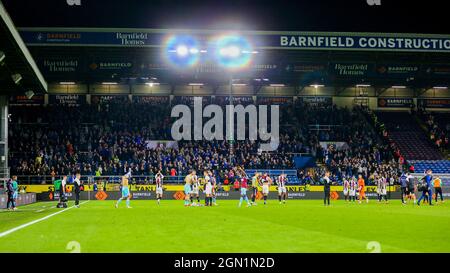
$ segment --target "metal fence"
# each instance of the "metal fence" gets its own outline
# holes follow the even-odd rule
[[[20,184],[24,185],[53,184],[54,179],[60,179],[62,176],[57,176],[53,177],[50,175],[18,175],[18,180]],[[92,184],[95,182],[98,184],[111,183],[115,184],[115,183],[119,184],[121,180],[121,176],[113,175],[102,176],[86,175],[82,175],[80,180],[86,184]],[[267,173],[270,176],[274,177],[284,173],[289,176],[297,176],[297,170],[289,170],[255,169],[247,169],[246,172],[248,176],[253,176],[255,172]],[[142,185],[154,183],[154,175],[133,175],[130,180],[130,183],[135,184],[142,184]],[[164,176],[164,183],[177,184],[184,183],[185,176]],[[223,183],[220,177],[216,177],[218,183]],[[71,181],[70,176],[69,178],[69,184]],[[203,176],[198,175],[200,179]]]

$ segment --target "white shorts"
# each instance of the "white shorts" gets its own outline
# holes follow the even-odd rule
[[[344,189],[343,192],[344,195],[348,195],[349,191],[348,189]]]
[[[158,194],[162,195],[163,193],[163,189],[161,188],[157,188],[156,190],[156,194]]]
[[[288,192],[286,191],[286,187],[278,187],[278,193],[280,194]]]
[[[197,189],[193,189],[191,193],[191,194],[198,195],[199,193],[198,187]]]
[[[267,185],[263,185],[262,188],[262,192],[265,196],[266,195],[269,193],[269,186]]]
[[[356,196],[356,190],[350,190],[349,193],[350,196]]]
[[[387,191],[388,190],[385,189],[381,190],[381,195],[387,195]]]

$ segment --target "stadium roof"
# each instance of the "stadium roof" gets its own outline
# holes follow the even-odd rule
[[[39,69],[21,38],[8,14],[0,1],[0,50],[2,53],[2,59],[0,66],[0,94],[13,94],[16,92],[22,92],[30,90],[36,93],[47,92],[47,84]],[[22,78],[17,86],[15,83],[11,77],[16,74],[20,74]]]
[[[223,33],[211,30],[138,29],[57,28],[21,28],[20,33],[47,79],[52,82],[65,81],[75,81],[89,83],[111,80],[138,84],[140,79],[145,80],[152,77],[169,84],[180,84],[198,80],[213,84],[223,84],[229,82],[230,77],[243,79],[268,78],[272,82],[282,83],[295,86],[306,86],[312,84],[322,84],[347,87],[360,83],[369,83],[373,86],[385,87],[395,85],[404,85],[414,88],[426,88],[450,84],[450,36],[426,34],[307,32],[241,31],[237,33],[250,40],[256,52],[250,66],[236,72],[228,73],[212,61],[202,61],[188,69],[177,69],[168,64],[164,56],[167,52],[166,38],[181,35],[190,35],[199,41],[200,46],[206,49],[209,40]]]

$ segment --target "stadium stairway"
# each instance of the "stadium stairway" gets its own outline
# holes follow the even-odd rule
[[[409,113],[403,112],[377,112],[376,114],[380,120],[384,123],[391,139],[399,148],[406,160],[442,160],[443,157],[436,147],[432,146],[430,142],[429,142],[425,133],[419,126],[414,118]]]

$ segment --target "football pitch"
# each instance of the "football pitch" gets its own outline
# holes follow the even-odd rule
[[[443,203],[431,207],[426,204],[420,207],[410,205],[402,206],[398,200],[391,200],[390,204],[379,203],[373,200],[368,204],[347,203],[341,200],[333,202],[331,207],[324,207],[321,200],[290,200],[284,205],[280,205],[277,200],[271,200],[265,207],[260,200],[257,206],[238,208],[236,200],[218,200],[219,207],[183,207],[183,201],[163,200],[159,207],[154,200],[131,200],[132,209],[127,209],[124,201],[117,210],[113,201],[83,201],[80,208],[71,207],[74,202],[69,202],[69,209],[57,209],[54,202],[41,202],[21,207],[16,212],[0,211],[0,252],[7,253],[25,252],[29,253],[68,252],[74,251],[87,252],[202,252],[223,253],[310,252],[354,252],[363,253],[374,252],[450,252],[450,203]]]

